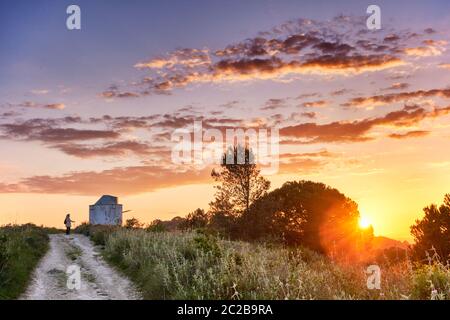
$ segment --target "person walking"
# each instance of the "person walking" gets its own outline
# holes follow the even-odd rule
[[[67,214],[65,219],[64,222],[64,223],[66,227],[66,235],[70,235],[71,225],[72,222],[76,222],[72,220],[71,221],[70,214]]]

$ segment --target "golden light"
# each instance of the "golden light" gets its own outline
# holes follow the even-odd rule
[[[370,220],[366,217],[360,217],[359,220],[359,227],[363,229],[364,229],[368,228],[371,224]]]

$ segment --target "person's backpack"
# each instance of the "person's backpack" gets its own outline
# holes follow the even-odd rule
[[[67,218],[66,218],[63,223],[64,224],[66,224],[67,220]]]

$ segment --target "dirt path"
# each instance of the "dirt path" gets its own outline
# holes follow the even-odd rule
[[[77,234],[68,236],[62,234],[50,235],[50,249],[40,262],[34,273],[32,282],[21,299],[37,300],[74,300],[78,299],[91,300],[114,300],[141,299],[139,294],[130,281],[108,266],[101,256],[97,248],[95,248],[86,236]],[[67,275],[67,268],[72,265],[80,267],[81,275],[81,287],[78,289],[69,289],[67,284],[68,276],[74,271],[70,271]]]

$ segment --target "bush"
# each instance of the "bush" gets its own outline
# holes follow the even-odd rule
[[[0,228],[0,299],[16,299],[23,293],[27,286],[33,271],[40,259],[48,249],[48,244],[49,240],[46,229],[30,224],[20,226],[12,225],[5,226]]]
[[[439,297],[448,299],[448,285],[450,278],[448,268],[441,265],[439,271],[434,271],[432,275],[411,267],[408,260],[382,267],[382,277],[381,290],[368,290],[367,283],[366,266],[361,264],[340,265],[311,250],[300,247],[286,247],[275,243],[263,244],[224,240],[203,232],[181,232],[177,233],[159,232],[147,232],[143,230],[127,230],[122,228],[110,234],[106,241],[104,253],[106,259],[117,266],[138,285],[146,299],[398,299],[415,298],[426,299]],[[431,280],[436,291],[431,291],[428,280]]]
[[[100,245],[104,246],[108,238],[113,231],[118,230],[121,226],[98,225],[91,225],[86,223],[82,223],[82,224],[75,228],[73,232],[83,234],[89,237],[96,245]]]
[[[413,285],[412,298],[415,299],[450,300],[450,269],[439,262],[435,262],[428,265],[423,265],[417,268],[413,275]]]

